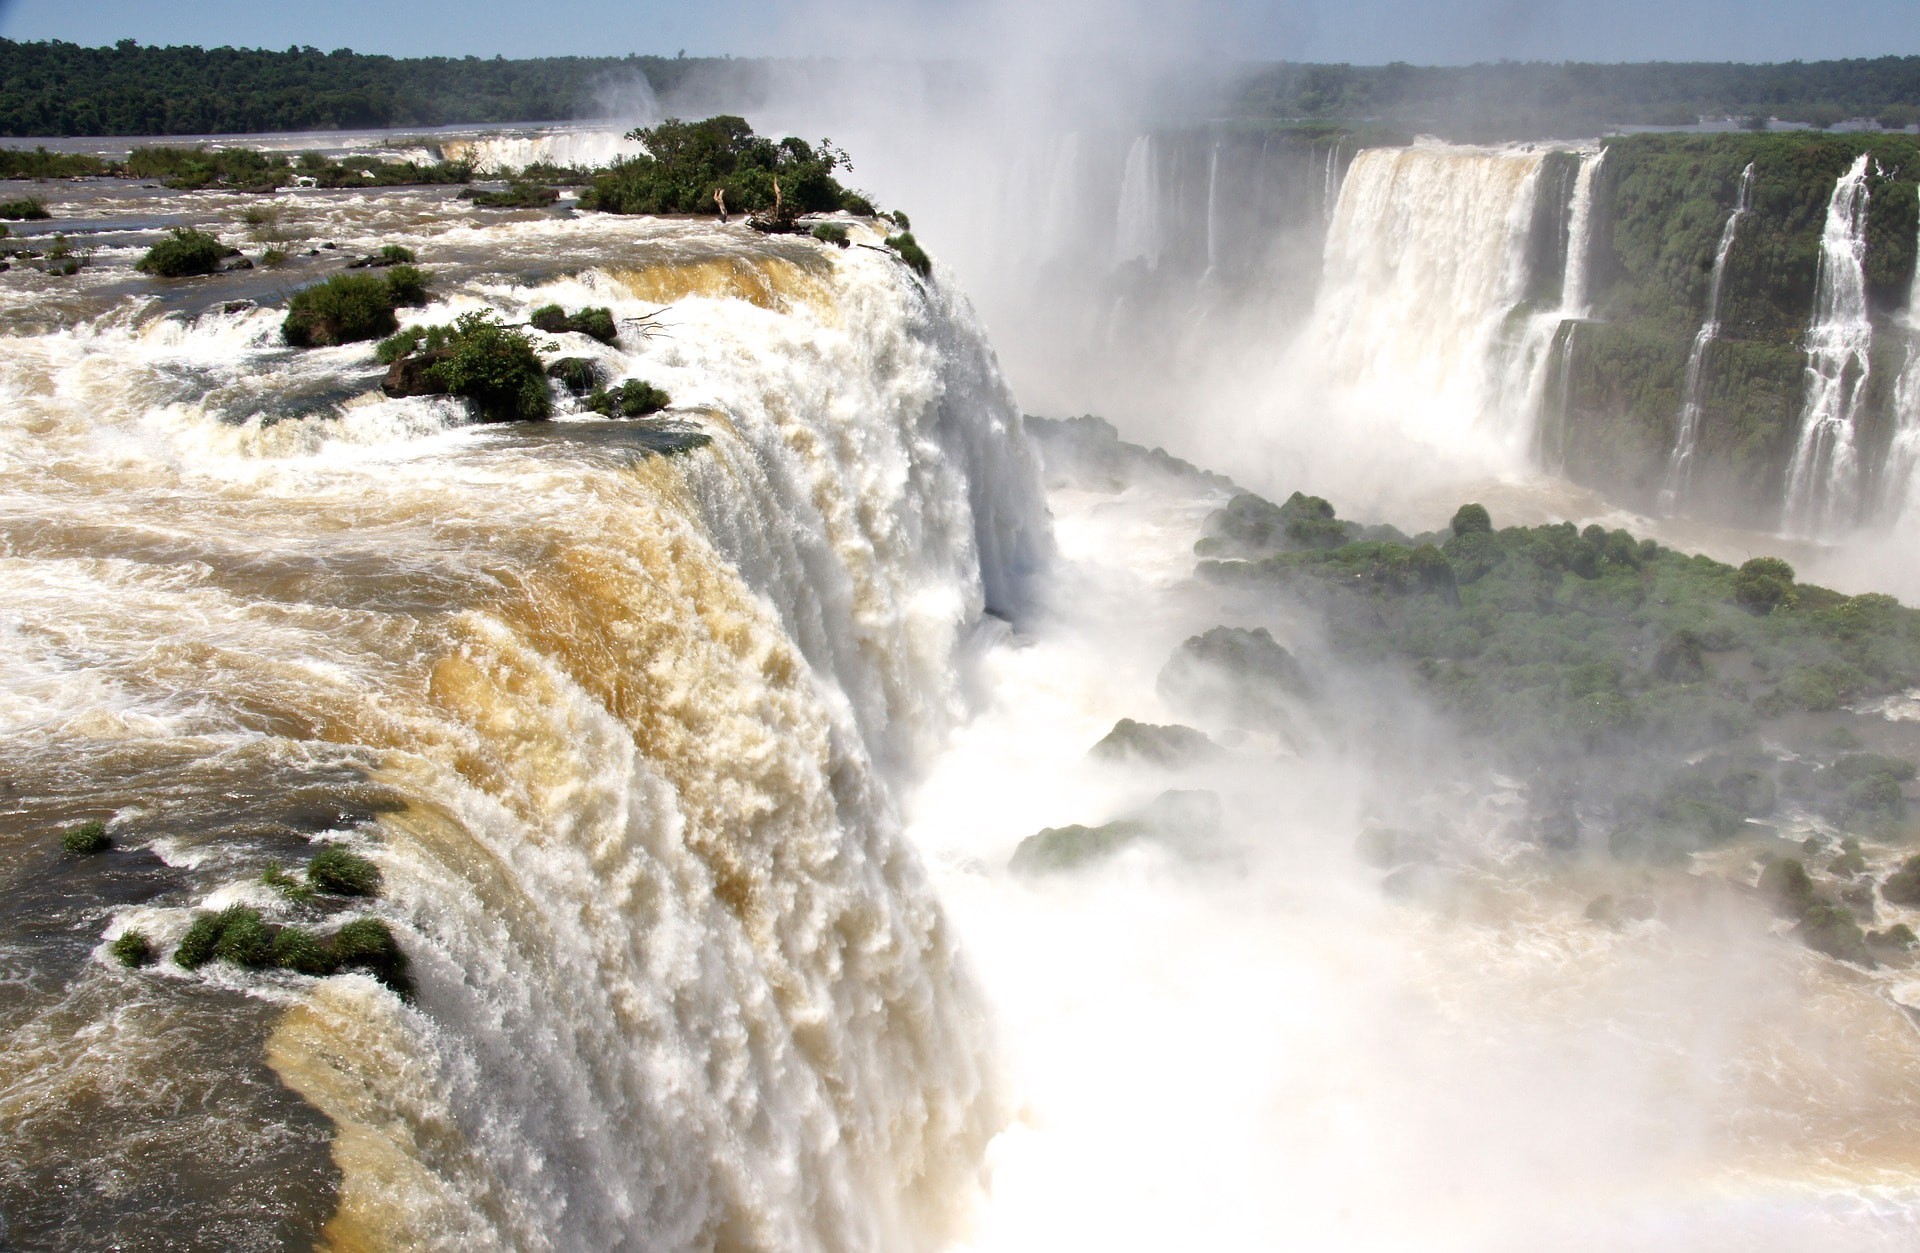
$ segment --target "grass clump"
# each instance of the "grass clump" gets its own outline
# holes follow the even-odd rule
[[[671,404],[670,395],[642,380],[628,380],[611,389],[596,389],[586,402],[587,408],[604,416],[618,418],[636,418],[650,415],[666,408]]]
[[[556,303],[536,308],[530,316],[530,323],[537,329],[549,334],[578,333],[607,345],[617,344],[618,331],[610,309],[606,307],[586,307],[570,315]]]
[[[208,275],[218,271],[222,262],[232,251],[211,235],[191,228],[180,227],[173,230],[169,238],[151,247],[136,265],[137,270],[155,277],[169,278]]]
[[[62,846],[67,853],[77,855],[91,855],[103,852],[110,848],[112,843],[104,823],[99,821],[90,821],[65,833],[62,838]]]
[[[378,895],[383,879],[378,867],[367,859],[338,846],[329,846],[316,855],[307,867],[307,880],[314,890],[336,895],[366,897]]]
[[[42,200],[32,197],[0,203],[0,219],[17,221],[24,220],[47,220],[52,216]]]
[[[300,348],[327,347],[379,338],[393,333],[397,328],[392,293],[385,279],[365,274],[341,274],[295,293],[289,302],[289,312],[281,330],[288,345]]]
[[[312,902],[316,894],[315,888],[289,874],[277,863],[270,863],[262,876],[262,882],[272,888],[287,900],[301,904]]]
[[[270,964],[272,935],[258,911],[244,906],[234,906],[216,913],[203,913],[196,917],[176,948],[174,960],[182,968],[193,970],[215,960],[222,960],[246,967],[258,968]]]
[[[124,932],[109,945],[109,951],[120,964],[128,968],[139,968],[151,964],[156,956],[152,943],[144,933],[131,929]]]
[[[812,227],[811,236],[817,240],[843,248],[850,246],[848,229],[845,224],[834,222],[821,222]]]
[[[930,277],[932,268],[931,258],[918,244],[910,231],[887,237],[884,241],[886,246],[894,250],[907,265],[924,278]]]

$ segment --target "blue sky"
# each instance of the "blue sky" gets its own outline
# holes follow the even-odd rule
[[[0,36],[105,44],[127,36],[145,43],[230,44],[282,48],[294,44],[395,54],[508,55],[667,53],[759,55],[882,52],[903,55],[999,54],[1012,44],[1037,52],[1164,53],[1329,61],[1447,63],[1504,58],[1558,60],[1780,60],[1920,54],[1920,0],[1282,0],[867,0],[539,0],[335,0],[321,5],[276,0],[0,0]]]

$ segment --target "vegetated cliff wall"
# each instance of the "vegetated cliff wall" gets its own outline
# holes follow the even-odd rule
[[[1908,351],[1908,333],[1894,318],[1905,311],[1914,277],[1920,144],[1908,135],[1798,134],[1642,135],[1609,139],[1599,179],[1593,248],[1594,320],[1574,327],[1566,359],[1561,422],[1567,473],[1629,504],[1657,508],[1687,397],[1689,360],[1708,314],[1714,263],[1747,166],[1753,168],[1748,204],[1725,255],[1716,334],[1702,339],[1696,398],[1700,411],[1695,469],[1677,511],[1766,526],[1776,525],[1808,393],[1806,337],[1815,308],[1823,235],[1836,183],[1867,152],[1863,270],[1874,335],[1869,379],[1854,418],[1863,512],[1872,512],[1895,422],[1893,392]]]

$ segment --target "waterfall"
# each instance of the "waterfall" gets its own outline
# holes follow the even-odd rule
[[[1426,143],[1406,149],[1363,149],[1353,160],[1342,183],[1325,246],[1324,278],[1301,346],[1300,370],[1311,371],[1347,411],[1436,445],[1492,443],[1497,458],[1525,452],[1524,422],[1501,413],[1502,331],[1526,292],[1529,233],[1543,154],[1538,151],[1476,149]]]
[[[1835,185],[1822,234],[1815,307],[1808,333],[1807,397],[1802,413],[1798,440],[1789,466],[1782,520],[1787,532],[1812,536],[1827,534],[1856,521],[1859,469],[1854,441],[1856,413],[1869,381],[1872,328],[1868,314],[1864,265],[1868,199],[1867,177],[1870,154],[1862,153]]]
[[[1567,318],[1584,318],[1589,316],[1589,278],[1591,265],[1593,204],[1595,182],[1606,153],[1602,150],[1589,155],[1583,153],[1570,200],[1566,267],[1562,287],[1561,313]]]
[[[461,286],[441,237],[399,236],[434,255],[448,301],[408,316],[435,322],[484,301],[515,322],[545,302],[609,304],[623,318],[672,304],[669,333],[652,341],[568,345],[618,376],[652,379],[713,444],[675,457],[648,455],[633,424],[573,420],[521,431],[466,427],[449,401],[368,394],[366,347],[289,354],[272,308],[163,319],[114,311],[69,330],[10,337],[0,365],[0,544],[8,700],[0,705],[9,783],[26,795],[84,785],[125,819],[119,838],[157,851],[191,893],[120,914],[169,948],[196,909],[246,903],[289,922],[299,908],[259,884],[265,858],[288,854],[234,798],[351,786],[394,797],[369,824],[339,831],[382,865],[385,914],[412,958],[419,1000],[407,1007],[360,975],[315,981],[218,967],[145,980],[96,962],[89,995],[152,997],[94,1066],[174,1047],[186,977],[283,1008],[266,1052],[284,1082],[333,1119],[341,1194],[331,1238],[340,1247],[917,1249],[945,1239],[1003,1113],[979,998],[896,815],[895,790],[962,712],[953,656],[983,610],[1017,610],[1049,541],[1019,418],[971,312],[939,279],[925,285],[879,251],[770,244],[702,226],[596,220],[495,226],[487,254],[585,256],[579,275],[518,288],[484,260]],[[415,209],[343,239],[361,248],[427,216]],[[213,1144],[251,1133],[210,1117],[192,1125]],[[313,412],[312,394],[353,396]]]
[[[1143,135],[1134,138],[1126,157],[1119,196],[1116,223],[1115,265],[1123,265],[1133,261],[1144,261],[1150,269],[1159,262],[1161,239],[1159,195],[1154,142],[1151,136]]]
[[[1916,241],[1916,270],[1911,282],[1904,318],[1908,341],[1907,359],[1895,386],[1892,399],[1894,433],[1883,478],[1883,514],[1904,529],[1908,514],[1920,499],[1914,480],[1920,473],[1920,241]]]
[[[1684,398],[1675,441],[1658,502],[1659,512],[1670,516],[1676,509],[1690,481],[1702,414],[1702,367],[1707,346],[1720,334],[1719,309],[1725,270],[1736,237],[1739,223],[1747,212],[1754,167],[1750,162],[1740,174],[1734,209],[1728,216],[1719,239],[1712,264],[1706,315],[1692,343],[1685,376]]]
[[[1498,365],[1500,378],[1497,406],[1525,431],[1537,452],[1544,453],[1547,394],[1556,369],[1563,373],[1570,356],[1571,336],[1562,333],[1566,321],[1587,317],[1587,276],[1590,266],[1593,189],[1604,151],[1576,153],[1579,163],[1568,194],[1559,305],[1530,313]],[[1552,351],[1557,340],[1562,345],[1559,353]]]
[[[1207,193],[1205,218],[1206,234],[1206,269],[1202,277],[1203,282],[1212,277],[1216,270],[1218,262],[1217,245],[1217,210],[1220,143],[1216,140],[1209,150]]]

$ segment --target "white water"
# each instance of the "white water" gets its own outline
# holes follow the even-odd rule
[[[1135,138],[1128,150],[1121,182],[1116,217],[1114,264],[1121,265],[1134,261],[1143,261],[1150,269],[1159,263],[1161,248],[1161,222],[1155,146],[1152,136],[1142,135]]]
[[[1920,491],[1916,491],[1915,477],[1920,474],[1920,241],[1916,241],[1916,267],[1904,313],[1908,342],[1907,360],[1893,391],[1894,434],[1884,474],[1883,515],[1893,521],[1895,532],[1911,533],[1913,521],[1910,512],[1920,500]]]
[[[1807,394],[1794,453],[1789,466],[1782,520],[1787,533],[1813,537],[1834,534],[1857,522],[1861,468],[1857,459],[1855,420],[1869,378],[1872,327],[1868,314],[1864,266],[1868,195],[1866,184],[1869,154],[1862,153],[1835,185],[1823,229],[1814,315],[1808,331]]]
[[[1564,374],[1573,341],[1568,321],[1588,317],[1587,275],[1591,265],[1593,188],[1605,152],[1599,151],[1577,153],[1579,163],[1568,198],[1565,256],[1558,307],[1529,314],[1513,345],[1495,352],[1504,353],[1498,399],[1494,402],[1501,412],[1516,415],[1531,448],[1543,449],[1547,391],[1557,365]],[[1552,352],[1556,341],[1563,345],[1560,354]]]
[[[1325,247],[1324,274],[1309,325],[1296,345],[1290,374],[1313,381],[1321,407],[1339,414],[1338,429],[1326,432],[1342,446],[1332,460],[1411,445],[1421,456],[1496,471],[1525,464],[1530,416],[1502,405],[1503,328],[1527,290],[1526,251],[1542,152],[1468,148],[1426,143],[1407,149],[1368,149],[1356,155],[1342,184]]]
[[[1719,309],[1726,265],[1736,239],[1739,222],[1747,212],[1754,167],[1750,162],[1740,175],[1735,205],[1725,224],[1716,248],[1710,279],[1707,313],[1693,341],[1686,369],[1684,400],[1674,445],[1657,505],[1662,514],[1671,515],[1678,507],[1691,480],[1702,412],[1702,366],[1707,348],[1720,332]]]
[[[634,156],[645,150],[639,142],[625,138],[624,133],[599,128],[553,129],[527,134],[497,134],[444,142],[440,147],[448,160],[470,160],[478,173],[485,175],[513,175],[533,163],[584,169],[607,165],[618,159]]]
[[[516,321],[541,302],[610,304],[622,318],[670,305],[664,336],[618,349],[564,345],[666,387],[714,445],[670,460],[626,454],[606,422],[533,433],[462,428],[447,402],[363,397],[311,418],[283,417],[285,398],[304,381],[370,386],[370,347],[289,354],[272,309],[154,320],[125,312],[0,344],[0,530],[9,676],[4,761],[14,787],[55,787],[76,762],[162,763],[181,752],[233,761],[344,757],[408,798],[370,844],[421,987],[416,1010],[360,979],[268,978],[260,991],[291,1003],[268,1049],[283,1078],[339,1124],[333,1156],[345,1174],[336,1236],[378,1247],[916,1249],[938,1242],[970,1200],[979,1149],[1001,1122],[1001,1095],[979,995],[894,815],[893,793],[962,712],[955,655],[986,604],[1016,608],[1047,547],[1034,474],[1010,399],[965,305],[873,249],[771,248],[745,232],[665,224],[546,222],[484,229],[484,241],[583,258],[581,274],[532,289],[496,279],[450,290],[420,321],[488,304]],[[188,833],[167,854],[204,874],[193,899],[123,917],[168,945],[198,905],[244,900],[289,916],[237,849]],[[9,1075],[0,1096],[10,1126],[47,1118],[44,1086]],[[404,238],[427,262],[470,229],[452,221]],[[129,847],[163,811],[139,798],[116,821]],[[164,1053],[166,1030],[120,1040],[123,1051]],[[90,982],[121,987],[103,956]]]

